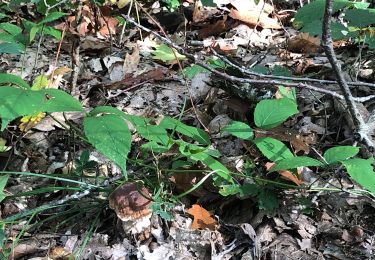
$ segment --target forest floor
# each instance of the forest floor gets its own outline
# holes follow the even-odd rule
[[[170,116],[190,126],[203,129],[209,134],[212,147],[220,151],[219,161],[233,172],[242,172],[263,180],[264,188],[257,196],[222,195],[203,164],[198,162],[188,167],[174,165],[182,156],[177,147],[161,154],[143,150],[144,139],[134,134],[127,164],[129,183],[143,183],[153,199],[151,222],[147,227],[127,229],[107,201],[110,193],[124,182],[121,171],[115,164],[79,138],[75,130],[82,127],[83,113],[57,112],[45,115],[35,125],[14,120],[0,136],[11,149],[0,154],[0,166],[3,171],[36,173],[32,175],[11,174],[4,190],[5,198],[1,203],[3,257],[10,259],[310,259],[372,259],[375,249],[375,201],[372,196],[353,192],[362,189],[349,178],[343,166],[318,171],[315,167],[299,167],[299,174],[267,172],[270,163],[250,141],[242,140],[221,132],[223,127],[234,120],[245,122],[255,129],[253,115],[256,104],[261,100],[279,95],[281,91],[275,86],[253,87],[247,83],[233,82],[194,65],[185,56],[178,56],[166,45],[169,39],[189,53],[211,65],[227,75],[243,76],[239,70],[230,66],[227,62],[261,73],[289,77],[312,77],[323,80],[335,80],[330,64],[320,46],[320,39],[298,31],[292,27],[292,18],[300,6],[299,2],[254,5],[246,15],[232,12],[229,6],[242,10],[250,9],[245,1],[229,0],[218,7],[199,7],[187,2],[175,12],[164,11],[157,5],[130,10],[131,18],[139,13],[142,25],[163,37],[164,41],[128,21],[120,44],[122,25],[117,17],[127,13],[127,8],[120,10],[115,6],[102,8],[99,17],[94,6],[83,1],[81,25],[75,27],[73,20],[77,14],[73,11],[55,23],[54,27],[65,31],[63,39],[59,40],[46,36],[37,39],[22,55],[2,54],[0,58],[0,72],[15,74],[30,82],[40,75],[51,76],[57,87],[70,93],[81,102],[87,112],[98,106],[112,106],[127,113],[160,122],[162,117]],[[347,110],[331,95],[297,87],[296,92],[299,113],[269,131],[257,131],[255,137],[271,137],[284,142],[295,155],[309,155],[318,159],[326,149],[339,145],[353,145],[351,121],[347,119]],[[356,46],[337,42],[335,50],[343,65],[345,76],[372,83],[374,79],[373,69],[358,64],[371,64],[371,50],[360,49]],[[14,21],[21,17],[34,17],[36,11],[30,6],[13,14]],[[93,189],[84,194],[82,183],[97,184],[103,180],[110,180],[98,190]],[[371,89],[363,87],[355,90],[362,95],[373,94]],[[329,91],[340,92],[336,84],[325,84]],[[73,174],[78,183],[66,181]],[[71,54],[71,48],[79,48],[79,53]],[[78,60],[76,69],[72,65],[72,59]],[[43,175],[57,175],[56,180]],[[242,184],[247,181],[239,178],[238,182]],[[72,194],[83,196],[77,200]],[[70,79],[76,70],[76,79]],[[187,191],[186,196],[177,196]]]

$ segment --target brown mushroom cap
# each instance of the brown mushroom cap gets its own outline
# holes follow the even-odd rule
[[[109,205],[111,209],[115,210],[118,217],[123,221],[134,220],[139,219],[146,216],[151,215],[151,211],[149,208],[152,202],[140,194],[137,189],[137,185],[134,183],[126,183],[115,190],[109,197]],[[150,196],[149,192],[144,186],[139,190],[146,196]]]

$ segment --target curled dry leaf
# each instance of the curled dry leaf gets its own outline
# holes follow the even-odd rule
[[[193,216],[194,218],[191,228],[194,229],[206,229],[215,230],[215,228],[217,224],[216,220],[210,215],[212,214],[202,207],[196,204],[194,204],[191,208],[187,210],[187,213]]]
[[[282,176],[282,178],[292,182],[299,186],[304,183],[303,181],[298,178],[298,176],[297,176],[290,171],[286,170],[281,170],[277,172]],[[276,163],[268,162],[267,162],[265,166],[267,170],[270,170],[275,164]],[[299,171],[297,169],[297,171],[299,175]]]
[[[247,24],[252,27],[259,26],[266,29],[280,29],[281,27],[278,22],[279,21],[275,18],[270,18],[267,13],[266,13],[261,10],[237,10],[233,8],[230,12],[229,16],[234,19],[239,20]]]

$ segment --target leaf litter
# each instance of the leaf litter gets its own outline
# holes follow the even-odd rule
[[[87,226],[89,222],[81,221],[74,224],[59,224],[66,217],[62,215],[51,219],[53,225],[32,226],[24,221],[7,229],[10,235],[4,249],[11,248],[17,236],[22,233],[24,238],[12,249],[13,259],[67,259],[82,249],[77,259],[126,259],[131,257],[141,259],[272,259],[277,254],[279,259],[369,259],[374,253],[374,205],[371,199],[346,192],[327,193],[290,189],[282,190],[276,195],[281,206],[271,212],[262,206],[272,202],[254,196],[256,191],[225,197],[220,196],[217,188],[207,181],[171,209],[173,219],[167,221],[154,214],[150,225],[134,236],[128,236],[111,210],[89,197],[66,207],[69,216],[85,219],[99,219],[103,222],[90,231]],[[281,171],[279,176],[264,170],[268,163],[249,142],[236,140],[219,132],[234,120],[248,121],[247,111],[254,110],[256,102],[265,97],[256,93],[249,99],[223,91],[224,82],[219,82],[208,76],[207,72],[199,73],[190,80],[183,77],[177,67],[185,58],[150,35],[139,36],[136,28],[129,29],[123,47],[118,48],[113,39],[119,32],[118,20],[103,11],[117,12],[116,8],[102,10],[103,14],[97,21],[93,8],[84,2],[83,19],[78,29],[74,25],[75,15],[67,16],[67,32],[81,37],[81,75],[79,87],[80,99],[87,109],[108,103],[132,115],[143,115],[158,121],[161,115],[178,116],[183,103],[191,97],[194,105],[188,104],[182,119],[194,126],[203,121],[210,131],[213,144],[222,154],[221,160],[229,169],[237,169],[250,162],[257,175],[275,180],[284,179],[285,183],[321,187],[329,183],[333,187],[349,188],[356,187],[343,173],[342,169],[329,169],[320,176],[307,167],[298,168],[296,172]],[[298,34],[289,27],[287,14],[282,20],[279,15],[288,3],[277,3],[276,7],[262,1],[253,5],[238,0],[217,2],[219,7],[192,6],[186,2],[192,16],[186,23],[187,45],[199,58],[211,55],[210,47],[244,65],[268,71],[279,65],[286,66],[295,76],[327,70],[328,62],[321,54],[318,39],[304,33]],[[22,127],[26,137],[15,143],[9,133],[1,137],[4,153],[0,154],[0,166],[9,170],[56,173],[73,171],[85,150],[89,150],[90,158],[105,167],[94,171],[92,183],[103,177],[114,176],[119,173],[117,165],[78,142],[71,132],[65,133],[60,129],[76,127],[83,117],[52,112],[34,125]],[[324,102],[324,97],[303,90],[298,93],[299,114],[280,126],[266,131],[255,131],[255,137],[273,138],[287,143],[293,154],[321,153],[333,144],[345,142],[349,128],[338,114],[344,114],[345,107]],[[31,196],[13,197],[2,204],[1,217],[5,218],[65,196],[58,188],[67,183],[34,177],[13,178],[5,190],[7,195],[36,191],[45,187],[51,188],[50,194],[36,193]],[[31,45],[22,62],[15,61],[9,54],[1,57],[3,71],[15,73],[30,81],[37,75],[48,74],[51,62],[55,60],[57,42],[42,42],[42,46]],[[203,164],[182,165],[173,169],[187,169],[187,174],[172,173],[170,181],[175,191],[181,193],[194,187],[204,176],[193,171],[203,169]],[[70,68],[70,56],[65,50],[69,50],[70,38],[66,38],[58,61],[60,68]],[[367,59],[357,74],[364,79],[373,79],[373,68]],[[55,70],[54,75],[60,77],[53,85],[68,90],[68,76]],[[128,158],[137,158],[142,154],[140,137]],[[168,29],[168,36],[172,38],[182,37],[177,27]],[[324,105],[321,109],[311,110],[314,101]],[[50,208],[40,220],[44,220],[54,212]],[[98,191],[95,195],[102,202],[107,199]],[[150,177],[147,171],[132,172]],[[328,129],[323,114],[331,123]],[[8,147],[13,147],[14,152],[10,155]],[[91,233],[88,243],[84,236]],[[55,26],[62,29],[65,23]],[[74,184],[68,186],[73,189],[78,187]],[[22,226],[29,226],[26,233]],[[272,198],[273,190],[267,190]],[[260,54],[263,58],[253,60]],[[247,180],[238,179],[239,184]]]

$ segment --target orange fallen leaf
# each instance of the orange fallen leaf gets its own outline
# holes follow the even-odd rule
[[[297,177],[299,176],[297,176],[290,171],[286,170],[281,170],[277,172],[283,177],[281,178],[285,179],[294,183],[298,186],[302,185],[304,182]],[[275,164],[276,163],[271,162],[267,162],[265,166],[267,170],[270,170]]]
[[[217,223],[216,221],[207,210],[197,204],[194,204],[191,208],[187,210],[187,213],[193,216],[194,218],[192,225],[192,229],[206,229],[215,230]]]

